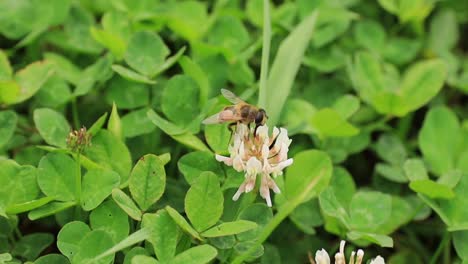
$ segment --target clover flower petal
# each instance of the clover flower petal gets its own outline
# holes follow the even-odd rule
[[[284,169],[293,163],[293,159],[287,157],[287,155],[291,141],[288,136],[286,129],[274,127],[272,135],[269,135],[269,129],[267,125],[260,126],[255,129],[243,124],[238,124],[233,135],[233,140],[228,149],[230,156],[226,157],[217,154],[215,159],[233,168],[237,171],[245,173],[245,180],[239,187],[232,200],[238,200],[241,194],[251,192],[255,187],[256,179],[257,175],[261,175],[261,181],[259,189],[260,195],[266,202],[268,206],[272,206],[270,193],[270,189],[276,193],[280,193],[280,189],[273,180],[276,176],[281,175]]]
[[[318,264],[328,264],[330,263],[330,259],[327,252],[323,249],[322,250],[318,250],[315,255],[315,263]],[[335,255],[335,264],[346,264],[346,259],[344,251],[345,243],[346,243],[343,239],[340,243],[339,253],[338,251]],[[364,253],[363,249],[359,249],[356,254],[355,250],[352,252],[350,257],[349,264],[362,264]],[[370,264],[385,264],[385,260],[381,256],[377,256],[376,258],[370,261]],[[311,263],[313,263],[313,260],[311,259]]]

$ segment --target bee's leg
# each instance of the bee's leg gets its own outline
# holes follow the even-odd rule
[[[257,130],[259,126],[262,126],[260,124],[256,124],[255,126],[254,133],[254,138],[257,134]]]
[[[231,142],[234,131],[234,126],[238,125],[237,124],[237,122],[233,122],[234,123],[230,123],[228,126],[228,130],[229,129],[231,133],[230,132],[230,137],[228,143],[229,141],[228,146],[230,142]]]
[[[281,129],[278,135],[277,135],[269,146],[270,151],[274,146],[276,143],[278,137],[281,132]]]
[[[231,134],[234,133],[234,126],[238,125],[237,124],[237,122],[232,122],[234,123],[230,123],[228,126],[228,128],[231,132]]]

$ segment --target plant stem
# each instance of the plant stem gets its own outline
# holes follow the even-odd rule
[[[449,236],[448,240],[445,246],[444,251],[443,260],[445,261],[442,263],[446,264],[450,264],[451,262],[451,237]]]
[[[81,204],[81,180],[81,167],[80,156],[80,152],[78,152],[76,156],[77,168],[76,167],[77,170],[75,180],[75,189],[76,205],[77,203],[76,210],[76,217],[78,217]]]
[[[438,260],[438,259],[441,254],[445,248],[449,245],[450,241],[450,233],[447,231],[446,231],[436,251],[432,257],[430,263],[430,264],[441,263],[436,261]]]
[[[263,4],[264,9],[263,11],[264,15],[263,26],[263,44],[262,49],[261,68],[260,73],[259,96],[259,105],[264,108],[266,106],[267,90],[267,81],[268,73],[269,59],[271,36],[271,32],[270,9],[270,5],[269,0],[264,0],[264,6]]]

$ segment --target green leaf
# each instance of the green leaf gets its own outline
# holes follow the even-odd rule
[[[15,256],[20,256],[25,259],[32,261],[36,259],[40,254],[43,250],[50,246],[54,240],[54,238],[51,234],[47,233],[35,233],[33,234],[25,235],[18,241],[16,243],[11,253]]]
[[[68,223],[62,227],[57,237],[57,246],[61,253],[71,260],[73,259],[79,249],[79,244],[86,234],[90,232],[91,230],[88,225],[82,222],[78,221],[74,221]]]
[[[420,62],[414,64],[406,71],[401,84],[400,93],[404,100],[405,108],[401,112],[403,115],[419,108],[429,102],[440,90],[443,86],[447,75],[446,67],[443,61],[438,59],[437,59]]]
[[[389,236],[370,233],[367,233],[355,231],[352,231],[347,233],[347,237],[352,240],[366,240],[377,244],[381,246],[382,247],[393,247],[393,239]]]
[[[242,23],[241,20],[233,16],[220,16],[211,28],[209,34],[207,34],[207,42],[216,46],[222,47],[223,52],[225,57],[229,60],[235,59],[237,53],[241,52],[249,43],[250,41],[249,33],[245,27]]]
[[[10,62],[7,55],[6,55],[4,51],[0,50],[0,80],[8,80],[12,78],[13,72],[12,68],[11,67]]]
[[[357,14],[353,13],[346,9],[340,6],[341,4],[336,5],[338,6],[326,5],[322,5],[314,12],[318,12],[318,16],[317,20],[316,27],[317,28],[311,41],[315,48],[320,48],[333,41],[341,35],[346,32],[351,23],[351,20],[357,18]]]
[[[300,201],[304,202],[319,195],[328,185],[332,174],[332,164],[330,159],[326,153],[315,150],[306,150],[308,151],[303,151],[297,154],[293,157],[294,162],[288,169],[286,173],[285,184],[285,193],[288,200],[300,199]]]
[[[208,23],[208,17],[206,7],[203,3],[195,1],[185,1],[180,3],[170,5],[170,7],[167,13],[168,17],[167,25],[171,30],[179,35],[184,38],[192,42],[202,37],[206,30]]]
[[[111,77],[113,73],[110,67],[113,62],[113,57],[108,54],[98,59],[94,64],[89,66],[83,71],[81,75],[78,83],[73,93],[76,96],[81,96],[86,94],[94,88],[97,83],[106,81]]]
[[[196,152],[191,152],[181,157],[178,162],[178,166],[179,170],[184,176],[187,182],[191,185],[195,182],[202,172],[206,171],[210,171],[218,175],[224,175],[221,165],[215,158],[213,154],[207,152],[201,151],[194,151]]]
[[[38,92],[35,96],[36,99],[39,104],[48,107],[55,108],[63,105],[69,101],[72,97],[72,93],[70,88],[68,84],[65,80],[58,76],[54,75],[46,81],[46,82],[43,86]]]
[[[394,165],[398,165],[398,166],[402,165],[405,160],[407,155],[405,147],[402,142],[400,138],[395,135],[391,134],[383,134],[378,140],[375,147],[376,151],[380,158],[389,163]]]
[[[319,200],[320,206],[324,213],[329,216],[332,216],[338,219],[345,227],[350,228],[350,217],[346,210],[343,206],[337,199],[334,189],[330,187],[324,190],[319,196]]]
[[[149,92],[148,86],[144,84],[132,82],[117,76],[111,80],[106,91],[105,100],[110,104],[114,103],[118,105],[119,109],[132,109],[145,106],[149,104],[150,97]]]
[[[122,130],[124,137],[129,138],[146,134],[153,132],[155,130],[155,126],[152,123],[147,116],[148,108],[143,108],[141,109],[132,111],[122,117],[121,121],[122,123]]]
[[[176,210],[169,206],[165,206],[167,207],[165,208],[171,217],[177,224],[181,229],[193,237],[201,241],[203,240],[195,229],[187,222],[183,216],[179,214]]]
[[[0,111],[0,148],[7,143],[13,135],[16,128],[17,123],[18,119],[16,113],[13,111],[8,110],[6,111]]]
[[[325,108],[320,110],[313,115],[310,120],[310,124],[317,133],[321,138],[328,137],[349,137],[358,134],[359,130],[351,124],[344,119],[338,112],[329,108]]]
[[[461,142],[460,125],[456,115],[447,107],[439,106],[431,109],[426,115],[422,128],[419,133],[418,142],[423,155],[429,166],[429,170],[438,175],[441,175],[455,168],[455,160],[457,156],[457,149]]]
[[[428,179],[423,179],[425,180],[415,180],[410,182],[409,186],[413,191],[429,196],[430,198],[434,198],[449,199],[453,198],[455,195],[451,188],[449,186],[439,183],[433,181]]]
[[[343,119],[348,119],[358,110],[360,106],[360,102],[358,98],[355,96],[347,94],[341,97],[336,100],[332,107],[336,112],[338,112]]]
[[[210,83],[208,77],[201,67],[196,63],[186,56],[182,56],[179,61],[179,65],[181,66],[183,70],[186,75],[191,77],[197,84],[200,89],[199,94],[200,94],[199,99],[199,105],[202,106],[207,102],[208,95],[211,90]]]
[[[18,96],[20,92],[21,88],[18,83],[12,80],[0,80],[0,102],[2,103],[9,104],[13,104]]]
[[[394,37],[387,40],[385,47],[383,51],[383,55],[387,61],[399,65],[403,65],[408,63],[412,61],[418,54],[422,46],[422,42],[418,39],[413,39],[401,37]]]
[[[149,238],[151,230],[147,228],[142,228],[137,231],[131,234],[121,241],[115,245],[111,247],[102,253],[94,257],[92,261],[96,262],[96,261],[100,260],[104,261],[106,257],[112,256],[116,253],[128,247],[141,242]],[[110,261],[108,261],[104,263],[108,263]]]
[[[96,120],[88,130],[88,133],[94,137],[101,129],[104,125],[105,121],[106,122],[108,114],[106,111],[105,113]]]
[[[13,103],[19,103],[24,101],[28,99],[34,95],[54,72],[52,65],[46,61],[41,61],[30,64],[15,74],[15,80],[21,88],[18,95],[15,99]]]
[[[237,240],[242,242],[255,240],[262,232],[267,224],[272,220],[273,216],[272,209],[263,203],[253,203],[255,204],[250,204],[241,211],[240,212],[237,217],[237,220],[245,220],[257,223],[257,228],[236,235]]]
[[[161,109],[169,120],[182,127],[186,127],[192,120],[194,120],[200,111],[198,106],[199,102],[199,88],[195,81],[190,77],[183,75],[176,75],[167,82],[162,95],[161,102]]]
[[[228,222],[222,223],[207,230],[200,234],[203,236],[206,237],[218,237],[232,235],[237,234],[253,229],[257,227],[257,224],[254,222],[243,220],[236,220],[238,221]]]
[[[448,186],[449,188],[453,188],[457,186],[458,183],[463,175],[463,173],[462,172],[458,170],[453,170],[455,171],[451,171],[443,175],[438,179],[438,183]]]
[[[68,264],[70,263],[68,259],[64,256],[59,254],[47,254],[49,255],[42,256],[35,260],[34,263],[35,264]]]
[[[139,256],[140,259],[143,256],[149,256],[149,254],[146,249],[145,249],[141,247],[132,247],[125,255],[125,256],[123,264],[131,264],[133,257],[138,256]]]
[[[82,196],[81,205],[84,210],[88,211],[93,209],[100,205],[111,193],[113,189],[119,186],[120,180],[119,174],[111,170],[105,169],[93,169],[95,170],[90,170],[83,176],[82,185]]]
[[[170,263],[174,257],[176,253],[176,247],[177,247],[179,231],[177,225],[168,213],[164,210],[160,210],[154,214],[146,214],[143,216],[142,227],[146,227],[151,229],[151,234],[148,239],[153,246],[156,255],[158,259],[162,262]]]
[[[100,205],[90,213],[89,218],[90,225],[93,230],[102,230],[107,232],[112,237],[114,244],[124,239],[128,236],[129,232],[129,223],[127,214],[112,200],[108,200]]]
[[[73,62],[69,60],[65,57],[59,54],[55,53],[48,52],[44,54],[44,56],[48,62],[52,64],[54,68],[56,75],[65,80],[69,82],[74,84],[78,84],[80,79],[81,71]]]
[[[206,126],[204,131],[205,137],[206,140],[209,146],[218,154],[228,154],[228,148],[230,141],[231,135],[231,131],[229,131],[228,127],[225,125],[220,124],[220,125],[213,124],[213,125]]]
[[[90,159],[105,168],[114,170],[116,172],[120,175],[120,180],[121,184],[125,184],[128,180],[130,173],[132,163],[130,153],[126,145],[107,130],[100,130],[92,139],[92,145],[85,150],[85,155]]]
[[[44,197],[39,199],[33,200],[27,202],[19,203],[12,205],[11,205],[6,208],[6,213],[9,214],[17,214],[29,211],[35,209],[51,202],[51,201],[55,199],[51,197]]]
[[[464,260],[468,260],[468,231],[458,231],[452,233],[453,235],[453,243],[456,253],[457,251],[458,256]]]
[[[317,17],[317,12],[314,12],[300,23],[289,35],[286,39],[282,41],[270,71],[267,83],[267,89],[263,90],[260,90],[259,101],[259,105],[266,110],[269,116],[269,124],[274,125],[278,122],[284,105],[292,87],[296,75],[300,65],[301,65],[303,55],[313,34]]]
[[[423,180],[429,179],[424,163],[420,159],[412,158],[414,159],[409,159],[405,161],[404,166],[404,170],[406,175],[410,181]]]
[[[129,183],[129,188],[133,198],[142,210],[144,211],[148,210],[151,206],[159,200],[164,192],[166,181],[166,174],[164,168],[164,166],[158,156],[152,154],[148,154],[139,159],[139,160],[132,171]]]
[[[66,142],[67,137],[71,130],[71,129],[67,121],[63,116],[63,115],[53,110],[46,108],[42,108],[34,110],[34,121],[35,125],[39,132],[41,136],[48,144],[64,148],[67,145]]]
[[[175,140],[188,147],[195,150],[207,152],[210,152],[210,150],[203,141],[202,141],[196,136],[190,133],[186,132],[182,134],[172,135],[170,136]]]
[[[155,259],[151,257],[143,255],[138,255],[134,257],[133,256],[131,264],[158,264],[159,262]]]
[[[101,230],[94,230],[84,235],[84,236],[78,244],[78,248],[74,256],[70,262],[78,264],[83,264],[87,263],[91,261],[96,264],[106,264],[112,261],[113,255],[108,256],[98,261],[93,261],[94,258],[102,253],[113,245],[112,237],[106,232]]]
[[[429,40],[428,40],[430,48],[435,52],[438,53],[444,52],[450,50],[455,47],[458,42],[459,38],[459,31],[457,23],[456,12],[450,9],[441,9],[436,13],[432,19],[430,24],[429,35]]]
[[[117,138],[121,140],[123,139],[122,132],[122,127],[121,120],[118,113],[117,107],[115,103],[113,103],[111,114],[109,118],[108,125],[107,127],[109,131],[110,132]]]
[[[377,164],[374,168],[376,173],[388,180],[399,183],[404,183],[408,182],[408,178],[406,177],[404,172],[400,165],[391,165],[384,163],[377,163]]]
[[[287,100],[284,110],[282,114],[280,123],[285,125],[288,130],[288,135],[293,135],[297,133],[313,133],[309,123],[310,118],[317,112],[316,108],[311,104],[305,100],[293,98]]]
[[[421,207],[421,203],[417,204],[411,203],[408,199],[404,199],[399,196],[392,196],[392,205],[391,214],[388,220],[382,225],[378,229],[379,233],[386,234],[390,234],[394,232],[402,226],[408,223],[415,218],[415,217],[419,212],[415,210],[422,208]]]
[[[172,136],[185,133],[186,130],[181,128],[178,126],[166,120],[157,114],[154,110],[150,109],[149,109],[147,113],[148,118],[158,127],[167,134],[171,136]]]
[[[345,169],[341,167],[334,167],[332,177],[330,181],[329,187],[332,188],[337,199],[344,207],[348,208],[350,202],[352,198],[356,191],[356,183],[355,183],[352,175]]]
[[[324,222],[320,210],[318,199],[312,199],[308,201],[297,206],[294,210],[289,216],[292,222],[302,231],[307,234],[315,234],[315,227],[322,226]]]
[[[234,246],[234,251],[235,251],[237,255],[246,255],[247,259],[249,260],[253,260],[258,258],[264,255],[264,247],[260,244],[255,243],[255,241],[246,241],[238,243]]]
[[[217,250],[213,247],[209,245],[202,245],[200,246],[196,246],[189,249],[181,253],[174,258],[171,263],[174,264],[203,264],[208,263],[217,256]]]
[[[175,140],[190,148],[197,150],[210,152],[210,150],[199,138],[192,134],[187,132],[186,133],[187,129],[183,129],[173,123],[170,122],[159,116],[154,110],[150,109],[147,113],[149,119],[158,127],[164,132],[170,136]]]
[[[120,36],[111,32],[101,29],[99,29],[95,27],[91,27],[90,30],[91,35],[94,39],[94,40],[111,51],[113,55],[115,55],[118,59],[122,59],[124,56],[125,52],[127,48],[127,44],[124,39]]]
[[[375,21],[369,20],[363,20],[365,21],[360,21],[355,25],[354,32],[354,37],[359,45],[368,49],[378,51],[382,50],[385,44],[386,39],[386,35],[385,30],[382,25]]]
[[[112,197],[113,199],[121,209],[125,211],[131,218],[140,222],[142,213],[141,212],[132,199],[125,193],[119,189],[117,188],[116,188],[112,190]]]
[[[39,191],[36,178],[37,170],[35,167],[29,166],[20,166],[12,160],[0,160],[0,203],[3,212],[7,206],[18,204],[30,201],[37,198]]]
[[[33,210],[28,213],[28,218],[33,221],[44,217],[56,214],[62,211],[75,205],[77,204],[74,202],[52,202]]]
[[[111,68],[121,76],[126,79],[130,81],[132,81],[140,83],[150,84],[154,84],[157,82],[145,76],[140,74],[120,65],[114,64]]]
[[[380,192],[372,191],[359,191],[352,198],[349,209],[350,213],[350,225],[353,230],[368,232],[372,232],[377,231],[379,226],[387,221],[391,215],[392,201],[391,196]]]
[[[39,186],[44,194],[57,200],[62,201],[70,201],[75,200],[75,191],[76,185],[75,180],[77,176],[77,163],[72,158],[65,154],[59,153],[49,153],[40,160],[38,168],[39,167],[37,179]]]
[[[168,69],[178,62],[178,61],[184,53],[186,49],[186,47],[184,46],[178,50],[177,53],[172,56],[171,56],[165,60],[163,64],[159,67],[155,74],[157,75],[158,74]]]
[[[201,232],[214,225],[221,217],[223,210],[223,195],[219,185],[218,176],[211,172],[202,172],[188,191],[185,200],[185,212],[193,225],[197,231]]]
[[[129,66],[146,76],[153,76],[157,73],[158,69],[170,52],[166,45],[164,43],[162,39],[156,34],[151,32],[145,31],[139,31],[134,34],[130,39],[127,50],[125,54],[125,60]]]

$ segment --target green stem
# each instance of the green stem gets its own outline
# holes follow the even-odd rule
[[[234,264],[240,264],[244,262],[270,235],[281,222],[299,205],[305,200],[310,192],[316,185],[323,176],[325,171],[323,169],[322,172],[312,181],[307,185],[303,192],[298,195],[285,203],[279,209],[277,213],[268,224],[264,227],[262,231],[259,235],[255,242],[250,248],[250,249],[243,254],[236,257],[231,263]]]
[[[267,90],[267,81],[268,73],[269,59],[271,36],[271,30],[270,9],[270,5],[269,0],[264,0],[264,6],[263,4],[264,9],[263,11],[264,15],[263,26],[263,41],[262,54],[260,75],[259,94],[259,105],[264,108],[266,106]]]
[[[451,237],[449,236],[448,242],[446,244],[444,250],[444,257],[443,255],[444,262],[442,263],[447,264],[453,263],[451,261]]]
[[[446,231],[436,251],[432,257],[430,263],[430,264],[441,263],[436,261],[438,260],[438,259],[441,254],[445,248],[449,245],[450,241],[450,233],[447,231]]]
[[[77,105],[76,100],[76,98],[73,98],[71,102],[72,112],[73,124],[76,130],[80,128],[80,122],[79,118]]]
[[[77,207],[76,208],[76,216],[79,216],[79,212],[81,204],[81,196],[82,188],[81,175],[81,170],[80,153],[78,152],[76,156],[77,168],[76,167],[77,170],[75,180],[75,194]]]

